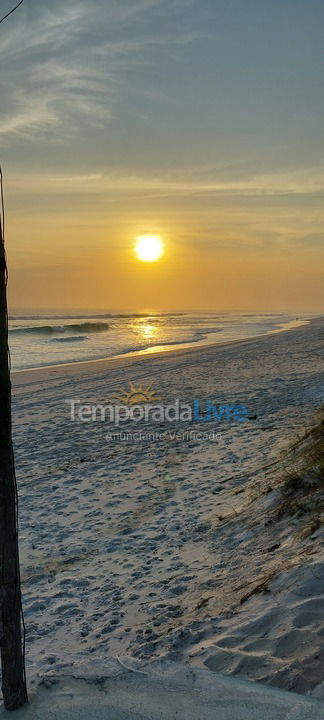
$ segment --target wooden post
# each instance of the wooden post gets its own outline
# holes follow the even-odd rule
[[[22,617],[17,524],[17,496],[11,428],[11,388],[8,343],[7,290],[7,272],[3,228],[0,217],[0,640],[2,675],[2,689],[5,707],[9,710],[17,709],[28,701],[26,686],[22,640]]]

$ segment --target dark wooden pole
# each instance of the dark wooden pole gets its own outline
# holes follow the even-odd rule
[[[9,710],[17,709],[27,702],[22,631],[22,617],[17,524],[17,495],[12,438],[11,415],[11,388],[8,346],[7,283],[7,272],[3,228],[0,217],[0,640],[2,675],[2,689],[5,707]]]
[[[12,440],[10,366],[8,344],[7,279],[7,271],[4,238],[4,212],[2,174],[0,167],[0,198],[1,202],[0,213],[0,644],[3,700],[7,710],[14,710],[24,705],[28,700],[24,660],[24,638],[22,638],[22,621],[23,623],[21,596],[18,541],[18,524],[17,491]],[[0,18],[0,24],[21,6],[24,0],[19,0],[18,4]]]

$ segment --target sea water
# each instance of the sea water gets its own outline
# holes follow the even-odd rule
[[[295,323],[296,319],[293,315],[264,313],[260,314],[244,313],[125,313],[111,312],[89,313],[84,312],[62,313],[23,313],[15,311],[11,313],[9,320],[9,340],[12,369],[17,370],[66,363],[113,357],[133,353],[149,353],[181,347],[189,347],[236,340],[281,330]]]

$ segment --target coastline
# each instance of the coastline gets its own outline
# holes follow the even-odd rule
[[[11,374],[14,384],[17,379],[23,379],[24,374],[27,373],[26,380],[28,380],[28,375],[31,373],[35,376],[44,374],[45,379],[49,371],[52,377],[56,374],[68,375],[73,374],[73,368],[77,374],[79,370],[94,370],[98,364],[109,367],[120,368],[130,365],[134,362],[150,359],[159,359],[167,355],[174,356],[217,348],[223,349],[224,347],[243,344],[260,340],[278,334],[295,331],[321,318],[310,318],[309,320],[293,321],[284,327],[255,336],[248,336],[243,338],[214,343],[198,344],[184,344],[184,346],[165,346],[163,350],[154,350],[154,348],[148,350],[125,353],[117,356],[61,363],[31,368],[27,368],[18,370],[13,370]]]

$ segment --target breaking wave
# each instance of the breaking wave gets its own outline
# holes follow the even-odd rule
[[[8,331],[12,334],[37,335],[50,336],[56,334],[70,333],[71,334],[78,333],[76,334],[85,333],[94,333],[105,332],[109,330],[110,326],[108,323],[102,322],[81,322],[83,323],[69,324],[60,326],[58,325],[54,325],[34,326],[19,328],[13,328]]]

